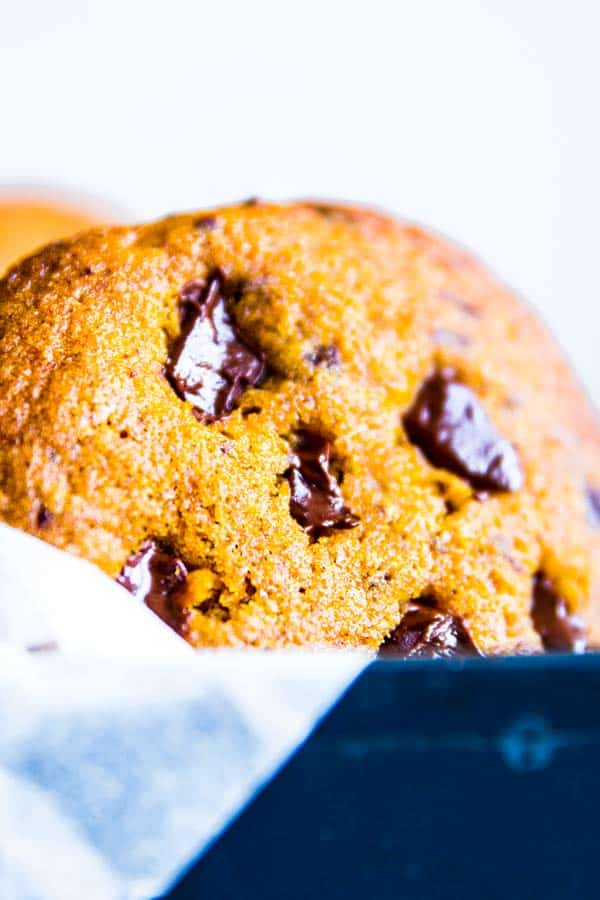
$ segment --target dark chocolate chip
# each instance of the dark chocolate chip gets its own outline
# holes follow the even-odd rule
[[[593,526],[600,528],[600,489],[594,488],[588,486],[587,491],[587,495],[590,521]]]
[[[261,199],[257,196],[252,196],[241,202],[241,206],[250,207],[260,205]]]
[[[398,626],[394,629],[384,642],[379,651],[380,655],[386,657],[441,658],[477,656],[481,655],[460,618],[436,609],[425,600],[409,602],[407,610]]]
[[[586,649],[586,640],[585,627],[581,619],[577,615],[569,613],[565,600],[558,594],[552,581],[540,571],[534,578],[531,614],[534,626],[541,638],[545,650],[583,653]]]
[[[38,528],[43,529],[47,528],[52,521],[53,517],[51,512],[46,506],[42,504],[39,508],[37,514],[36,520]]]
[[[193,223],[194,227],[200,230],[212,230],[217,227],[217,217],[208,215],[206,216],[202,216],[195,219]]]
[[[218,270],[204,283],[194,281],[187,284],[180,293],[180,311],[181,333],[174,346],[166,366],[167,378],[180,398],[192,403],[194,413],[201,422],[210,423],[230,413],[237,405],[240,396],[247,387],[258,385],[263,379],[266,369],[264,354],[251,348],[242,338],[228,307],[228,295],[224,276]]]
[[[340,356],[338,348],[334,345],[321,345],[314,351],[307,356],[307,360],[314,366],[323,366],[330,368],[339,366],[340,362]]]
[[[290,504],[291,515],[308,533],[313,539],[331,534],[334,529],[347,529],[355,527],[359,522],[358,517],[352,514],[344,502],[338,482],[329,471],[330,455],[330,445],[326,438],[316,432],[309,430],[300,430],[297,434],[297,443],[291,458],[291,464],[285,475],[289,482],[291,491]]]
[[[183,561],[167,549],[161,547],[156,541],[152,540],[144,543],[139,550],[128,558],[123,567],[117,581],[138,599],[142,601],[164,621],[181,634],[186,632],[188,613],[177,601],[177,596],[186,582],[188,571]]]
[[[523,486],[523,475],[515,448],[499,435],[473,391],[465,385],[458,382],[446,371],[434,375],[423,384],[413,405],[403,419],[409,439],[420,448],[429,461],[435,466],[446,469],[466,479],[476,490],[517,491]]]

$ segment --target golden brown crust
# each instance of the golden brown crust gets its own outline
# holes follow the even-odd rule
[[[245,205],[174,217],[146,226],[94,230],[77,239],[49,246],[13,270],[0,284],[0,518],[118,574],[126,558],[150,538],[165,541],[192,567],[204,571],[189,581],[189,603],[200,605],[206,586],[218,583],[218,601],[195,611],[189,627],[197,644],[378,646],[398,622],[408,601],[426,595],[464,621],[478,646],[487,653],[540,649],[540,639],[531,621],[532,579],[538,570],[550,577],[571,611],[581,613],[599,639],[600,535],[588,522],[586,484],[600,486],[600,430],[594,413],[553,341],[532,313],[462,250],[417,228],[366,210],[300,203],[295,205]],[[266,354],[269,375],[262,385],[245,390],[234,413],[209,425],[197,420],[163,375],[168,353],[179,333],[178,296],[185,283],[204,280],[217,269],[240,288],[234,313],[239,329]],[[465,480],[433,466],[407,438],[401,419],[430,373],[447,367],[474,390],[499,433],[516,446],[526,481],[523,490],[478,496]],[[345,502],[361,523],[313,541],[290,514],[289,457],[299,428],[313,429],[329,439]],[[337,365],[314,365],[315,352],[334,346]]]

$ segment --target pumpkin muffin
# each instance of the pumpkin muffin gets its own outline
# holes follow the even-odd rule
[[[404,656],[580,651],[599,642],[600,616],[600,431],[595,413],[552,339],[533,313],[463,250],[419,228],[364,209],[312,203],[278,205],[255,202],[179,216],[142,226],[99,229],[48,246],[16,267],[0,283],[0,519],[97,564],[197,646],[362,646]]]

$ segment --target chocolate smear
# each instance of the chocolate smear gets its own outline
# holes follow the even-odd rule
[[[515,448],[499,435],[473,391],[465,385],[455,380],[452,373],[441,372],[434,375],[423,384],[413,405],[404,418],[404,425],[410,441],[418,446],[434,466],[446,469],[466,479],[477,490],[504,491],[517,491],[523,486],[523,475]]]
[[[359,521],[358,517],[351,513],[344,501],[338,482],[329,470],[330,456],[330,442],[317,432],[309,430],[299,430],[297,434],[297,443],[290,460],[290,466],[285,474],[291,488],[290,507],[291,515],[308,533],[314,539],[331,534],[334,529],[349,529],[358,525]]]
[[[204,423],[213,422],[234,410],[244,389],[261,383],[266,370],[264,353],[251,348],[242,338],[228,307],[228,296],[225,279],[221,272],[217,271],[205,282],[191,281],[180,292],[180,310],[181,332],[170,355],[165,371],[168,379],[178,396],[192,404],[194,415]]]
[[[583,653],[586,649],[586,641],[585,628],[583,621],[575,614],[570,614],[565,601],[556,590],[552,581],[542,572],[538,572],[534,578],[531,614],[534,626],[541,638],[545,650],[578,653]]]
[[[462,621],[459,617],[438,610],[424,601],[411,601],[400,623],[385,640],[379,651],[379,655],[385,657],[420,658],[441,658],[481,656]]]

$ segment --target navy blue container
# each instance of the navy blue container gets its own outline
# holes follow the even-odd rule
[[[194,866],[168,896],[172,900],[305,900],[312,897],[328,900],[507,900],[597,899],[600,891],[596,883],[600,840],[600,655],[456,661],[376,662],[365,672],[287,765]]]

